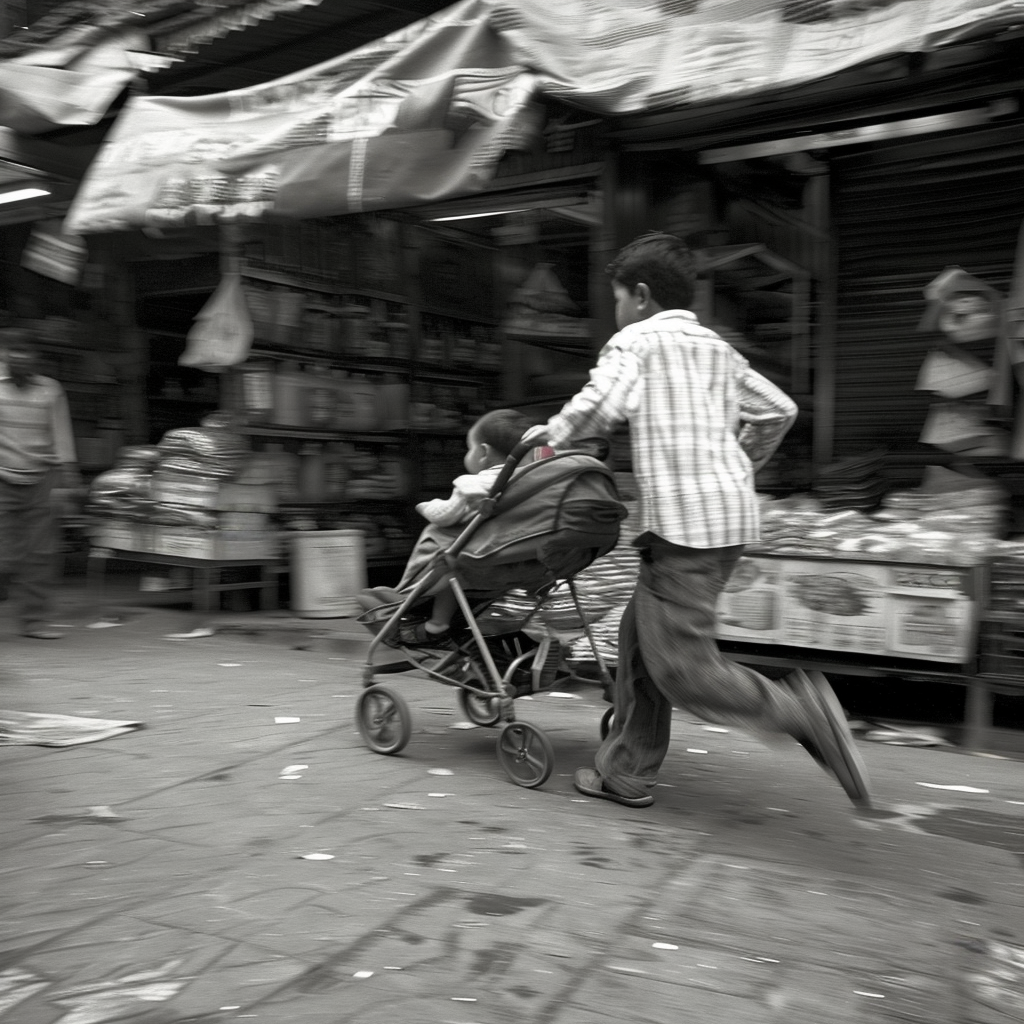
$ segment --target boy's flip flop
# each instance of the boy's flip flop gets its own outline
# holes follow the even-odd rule
[[[635,797],[624,796],[604,788],[601,776],[595,769],[587,768],[580,768],[574,774],[574,785],[577,790],[585,795],[612,801],[631,807],[646,807],[654,804],[654,798],[650,795]]]
[[[871,808],[870,788],[866,767],[857,749],[841,706],[825,676],[819,672],[806,672],[797,668],[786,679],[804,707],[811,714],[812,735],[808,737],[815,749],[809,751],[838,781],[852,802],[858,807]]]

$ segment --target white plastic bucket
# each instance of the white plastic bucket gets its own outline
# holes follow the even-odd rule
[[[353,617],[363,612],[354,596],[366,587],[365,545],[363,533],[358,530],[296,532],[292,536],[291,581],[291,609],[302,618],[330,618]]]

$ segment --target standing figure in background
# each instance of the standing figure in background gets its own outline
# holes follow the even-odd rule
[[[54,565],[58,534],[53,491],[57,488],[75,489],[80,485],[69,406],[64,390],[56,380],[35,373],[38,352],[34,336],[27,329],[7,328],[0,330],[0,601],[14,588],[19,601],[18,613],[22,635],[37,639],[58,639],[62,636],[48,624],[52,614]]]
[[[724,658],[716,643],[716,603],[746,544],[759,539],[759,518],[754,476],[775,451],[797,416],[797,405],[690,311],[696,278],[695,258],[681,238],[652,232],[627,245],[607,268],[614,295],[617,332],[603,348],[588,383],[546,425],[530,431],[526,439],[563,448],[575,437],[609,433],[622,423],[629,423],[633,469],[639,496],[640,569],[637,587],[621,619],[612,728],[596,754],[595,768],[579,768],[573,783],[582,793],[639,808],[653,803],[652,788],[669,747],[672,707],[682,707],[707,721],[729,723],[796,738],[839,781],[855,804],[869,803],[868,787],[841,708],[826,681],[796,670],[779,683]]]

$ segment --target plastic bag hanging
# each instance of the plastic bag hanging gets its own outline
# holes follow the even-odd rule
[[[986,283],[957,266],[949,266],[926,286],[924,294],[929,303],[919,326],[919,330],[939,330],[955,342],[964,343],[974,342],[995,338],[999,330],[1000,308],[1000,294]]]
[[[221,372],[228,368],[243,363],[248,357],[253,339],[253,325],[246,301],[239,273],[231,272],[223,275],[217,289],[197,315],[194,323],[187,336],[185,350],[179,359],[179,365],[193,367],[212,372]]]

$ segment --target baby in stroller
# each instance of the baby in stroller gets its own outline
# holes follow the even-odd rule
[[[508,457],[534,421],[515,409],[498,409],[487,413],[478,419],[468,431],[464,464],[467,473],[454,478],[451,496],[418,503],[416,510],[429,522],[417,541],[396,591],[386,588],[373,588],[357,595],[357,601],[366,610],[401,599],[401,592],[408,590],[429,570],[440,552],[448,548],[489,496]],[[458,608],[457,600],[448,580],[442,574],[422,595],[433,599],[429,615],[425,618],[408,618],[401,622],[395,639],[403,646],[413,648],[448,649],[452,647],[450,626]],[[551,449],[535,449],[533,458],[544,452],[551,454]]]
[[[593,445],[556,452],[520,440],[531,422],[513,410],[499,410],[482,418],[468,431],[466,465],[472,476],[457,478],[450,498],[424,504],[420,510],[430,521],[421,534],[398,589],[374,588],[357,596],[365,610],[358,620],[374,633],[364,673],[364,690],[357,705],[357,726],[372,750],[390,755],[403,748],[411,732],[408,708],[396,692],[374,683],[375,675],[421,669],[432,679],[457,688],[464,712],[478,726],[506,722],[498,744],[504,767],[518,785],[538,786],[550,771],[550,756],[537,760],[527,748],[534,741],[546,745],[537,730],[523,724],[513,729],[512,699],[544,688],[554,680],[561,649],[553,638],[537,639],[523,631],[549,591],[561,582],[567,583],[582,618],[572,578],[616,545],[626,510],[617,495],[613,474]],[[511,590],[524,591],[537,600],[533,610],[520,622],[477,621],[491,604]],[[381,644],[402,650],[409,661],[381,663],[374,661]]]

